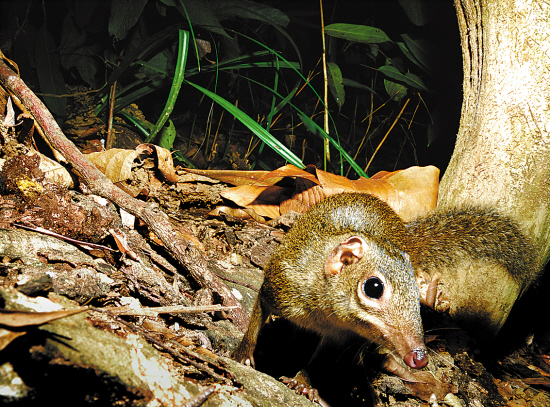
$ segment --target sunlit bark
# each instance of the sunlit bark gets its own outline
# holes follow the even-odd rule
[[[550,71],[550,3],[531,0],[455,0],[461,36],[464,66],[463,103],[460,127],[453,157],[440,185],[440,205],[451,206],[468,202],[496,207],[519,220],[527,233],[534,239],[542,261],[546,264],[550,251]]]
[[[542,266],[548,261],[550,250],[550,19],[550,3],[531,0],[455,0],[462,47],[464,71],[462,115],[454,153],[440,185],[439,207],[453,207],[469,204],[491,207],[509,215],[519,222],[523,230],[534,241],[536,254]],[[497,328],[503,324],[515,302],[527,288],[527,278],[511,279],[507,270],[497,266],[481,266],[472,261],[472,265],[464,269],[461,281],[457,282],[442,272],[442,293],[451,300],[451,314],[459,319],[467,319],[471,313],[488,313],[488,323]]]

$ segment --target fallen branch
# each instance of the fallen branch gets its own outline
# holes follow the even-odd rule
[[[0,82],[28,111],[42,129],[47,140],[72,166],[74,171],[86,186],[90,192],[108,199],[121,208],[143,220],[179,262],[203,288],[209,288],[221,297],[223,306],[235,306],[229,313],[238,327],[244,331],[246,327],[248,318],[243,308],[224,283],[217,278],[208,267],[204,254],[189,240],[182,234],[174,230],[167,215],[158,208],[156,204],[143,202],[130,196],[115,185],[88,160],[64,134],[43,103],[26,85],[4,62],[0,59]]]
[[[190,352],[184,347],[180,345],[179,351],[169,346],[153,337],[144,329],[132,323],[126,321],[102,309],[93,309],[95,311],[107,314],[115,321],[120,324],[125,326],[134,332],[142,336],[150,343],[156,346],[160,349],[168,353],[177,360],[188,364],[218,381],[225,384],[231,385],[233,380],[233,373],[215,364],[212,365],[216,368],[220,369],[226,373],[229,377],[225,377],[222,375],[215,372],[213,368],[208,365],[213,364],[205,359],[200,359],[200,356]],[[200,362],[196,361],[195,358],[199,358]],[[187,356],[182,353],[182,352],[186,352]]]
[[[182,306],[177,305],[177,306],[146,307],[134,309],[129,307],[106,307],[104,311],[108,311],[115,315],[122,316],[120,315],[131,316],[145,316],[156,317],[160,314],[191,314],[221,311],[229,311],[235,308],[233,307],[222,307],[218,305],[198,306]]]

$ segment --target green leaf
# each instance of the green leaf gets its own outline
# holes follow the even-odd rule
[[[169,60],[167,55],[163,52],[161,52],[146,61],[136,61],[136,63],[141,65],[144,67],[140,73],[146,77],[149,77],[160,74],[163,76],[168,76],[168,64]]]
[[[345,98],[345,91],[343,83],[342,74],[340,69],[338,65],[332,62],[327,63],[328,85],[332,94],[338,105],[340,110],[344,104]]]
[[[350,79],[344,78],[343,79],[343,85],[349,87],[357,88],[358,89],[365,90],[379,97],[380,97],[377,92],[373,89],[367,86]]]
[[[290,163],[299,168],[305,168],[305,166],[297,156],[256,122],[230,102],[216,94],[198,85],[188,81],[186,82],[209,97],[225,109],[270,147],[278,154]]]
[[[405,12],[410,21],[417,26],[423,26],[427,24],[431,19],[431,15],[430,10],[433,6],[428,2],[424,0],[398,0],[401,6]]]
[[[163,128],[164,124],[169,117],[174,108],[181,87],[184,80],[186,61],[187,61],[189,41],[189,33],[184,30],[179,30],[178,41],[178,55],[175,72],[169,96],[162,112],[150,137],[154,137],[157,132]]]
[[[163,127],[159,134],[159,138],[158,145],[168,150],[171,150],[174,141],[176,137],[176,130],[175,126],[171,120],[168,120],[168,125]]]
[[[229,18],[238,17],[246,19],[251,19],[265,22],[269,24],[286,27],[289,23],[289,19],[287,15],[278,9],[251,1],[247,0],[210,0],[213,9],[219,19],[224,20]]]
[[[405,83],[410,86],[420,90],[429,91],[428,89],[420,78],[415,74],[408,72],[405,75]]]
[[[370,52],[367,53],[372,57],[373,61],[374,60],[377,58],[380,52],[380,46],[377,44],[369,44]]]
[[[406,34],[401,35],[407,47],[410,52],[419,63],[421,68],[431,73],[434,62],[433,53],[430,49],[430,45],[425,40],[419,39],[413,39],[410,35]]]
[[[36,71],[41,93],[58,95],[62,95],[66,93],[65,83],[60,70],[59,55],[54,40],[44,24],[38,31],[35,45],[36,65]],[[43,100],[46,105],[57,118],[65,118],[66,97],[61,97],[43,96]]]
[[[416,65],[421,68],[421,69],[426,70],[426,69],[422,64],[412,53],[408,48],[405,43],[401,42],[397,42],[397,44],[400,49],[406,57]]]
[[[383,65],[385,66],[381,66],[378,70],[388,77],[392,79],[399,80],[403,80],[404,76],[396,67],[389,65]]]
[[[96,75],[100,67],[100,61],[97,56],[99,52],[97,44],[92,46],[87,46],[77,49],[69,58],[66,62],[66,69],[72,67],[76,68],[82,80],[94,88],[97,86],[96,79]]]
[[[78,29],[75,24],[72,15],[67,14],[63,22],[59,51],[60,57],[60,61],[64,69],[69,69],[67,61],[75,54],[75,50],[81,47],[86,42],[86,34]]]
[[[129,29],[135,25],[145,6],[148,0],[111,0],[111,11],[108,28],[109,34],[114,36],[115,40],[119,40],[125,38]]]
[[[184,7],[185,5],[185,10],[179,5],[179,1],[171,0],[160,0],[167,5],[176,7],[183,17],[189,20],[190,24],[196,25],[204,28],[210,31],[230,38],[221,25],[211,6],[209,1],[201,0],[182,0]]]
[[[400,102],[406,96],[407,92],[407,87],[402,84],[398,83],[385,79],[384,80],[384,84],[386,91],[391,98],[395,101]]]
[[[389,78],[397,81],[402,82],[409,86],[416,88],[416,89],[428,91],[428,90],[422,81],[417,75],[410,73],[403,74],[396,68],[390,65],[386,65],[377,69]]]
[[[385,34],[386,33],[378,28],[369,26],[339,23],[335,23],[325,27],[325,33],[333,37],[347,39],[345,40],[371,44],[387,42],[392,42],[390,38]]]

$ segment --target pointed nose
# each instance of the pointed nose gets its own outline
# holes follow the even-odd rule
[[[407,353],[403,359],[408,366],[414,369],[422,369],[427,365],[428,361],[427,350],[423,347],[419,347],[414,349]]]

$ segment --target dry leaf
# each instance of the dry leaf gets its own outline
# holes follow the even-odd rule
[[[199,54],[199,59],[201,59],[207,54],[211,52],[211,43],[208,41],[197,38],[196,37],[195,41]]]
[[[60,311],[42,312],[31,312],[15,310],[10,310],[0,309],[0,325],[12,327],[21,327],[39,325],[61,318],[82,312],[87,310],[87,307],[82,307],[80,308]]]
[[[391,172],[381,172],[374,175],[371,179],[373,182],[380,181],[380,184],[384,183],[386,195],[376,195],[386,202],[406,221],[412,220],[416,217],[423,215],[435,208],[437,204],[439,181],[439,169],[433,166],[419,167],[415,166],[407,169]],[[376,192],[382,193],[381,184]]]
[[[211,170],[189,169],[185,169],[186,172],[204,176],[229,184],[237,186],[248,185],[259,185],[259,179],[269,173],[268,171],[251,171],[229,170]]]
[[[156,145],[150,144],[141,144],[136,147],[136,151],[140,154],[140,156],[144,153],[150,155],[152,152],[151,148],[153,148],[156,153],[158,161],[157,167],[165,179],[170,182],[174,183],[178,181],[178,176],[176,175],[172,156],[169,150]]]
[[[224,198],[228,199],[236,203],[237,205],[245,207],[252,205],[279,205],[280,197],[284,195],[288,195],[293,191],[289,188],[285,188],[277,186],[266,186],[244,185],[225,190],[221,194]]]
[[[233,180],[238,179],[240,185],[222,192],[223,197],[230,200],[243,207],[251,208],[260,216],[273,218],[291,211],[302,213],[325,197],[342,192],[355,192],[368,193],[378,197],[386,202],[406,221],[425,214],[436,206],[438,193],[439,171],[436,167],[431,166],[423,167],[411,167],[407,169],[393,172],[382,172],[377,174],[370,179],[363,178],[352,180],[317,169],[313,166],[309,166],[304,170],[288,165],[267,173],[262,172],[262,177],[253,177],[257,180],[246,183],[232,171],[231,177],[224,177],[219,170],[215,175],[215,179]],[[286,178],[295,179],[292,187],[274,185]]]
[[[14,340],[18,337],[19,337],[26,334],[26,332],[22,331],[15,332],[0,328],[0,351],[4,349],[6,347]]]
[[[260,223],[266,223],[265,219],[257,214],[253,209],[247,208],[246,209],[240,208],[233,208],[226,206],[219,206],[213,210],[208,213],[208,216],[217,217],[224,215],[227,215],[237,219],[242,219],[244,220],[253,219]]]
[[[110,149],[103,151],[94,153],[86,154],[86,156],[93,164],[113,182],[119,182],[127,180],[131,178],[131,172],[134,161],[138,156],[138,152],[134,150],[118,149]]]
[[[4,126],[7,127],[14,127],[15,125],[15,112],[13,108],[13,105],[11,96],[9,96],[6,103],[5,110],[5,116],[3,122]]]
[[[99,170],[115,183],[119,183],[127,180],[132,177],[132,169],[136,160],[143,162],[152,155],[156,153],[157,159],[157,168],[168,182],[178,182],[178,177],[176,174],[171,153],[166,149],[149,143],[145,143],[137,146],[135,150],[119,149],[115,148],[99,152],[91,153],[85,155]]]
[[[42,154],[40,154],[40,159],[39,168],[44,172],[45,178],[61,186],[68,188],[73,188],[74,186],[73,180],[68,170],[56,161],[53,160]]]

